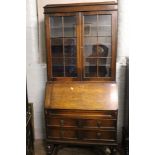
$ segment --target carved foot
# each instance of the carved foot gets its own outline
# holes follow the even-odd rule
[[[52,155],[54,147],[55,146],[51,144],[47,144],[46,147],[46,154],[48,155]]]
[[[104,154],[107,155],[111,155],[112,151],[111,151],[110,147],[105,147],[104,150]]]
[[[117,148],[113,146],[106,146],[102,149],[104,153],[103,155],[117,155]]]
[[[117,155],[117,149],[116,148],[112,148],[112,155]]]

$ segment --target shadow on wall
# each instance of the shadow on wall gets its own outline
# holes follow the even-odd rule
[[[45,25],[44,21],[41,21],[39,24],[39,32],[38,30],[39,36],[38,35],[39,41],[39,55],[40,55],[39,59],[39,63],[47,64],[46,63],[46,52],[45,37]]]

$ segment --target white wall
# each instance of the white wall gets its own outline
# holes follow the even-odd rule
[[[28,94],[29,102],[33,102],[34,104],[34,112],[35,134],[35,138],[38,139],[44,138],[45,134],[44,129],[43,107],[44,99],[45,85],[47,80],[46,73],[46,60],[44,27],[44,20],[43,7],[47,4],[55,4],[56,0],[38,0],[36,4],[36,0],[27,0],[27,26],[26,24],[27,32],[27,76]],[[118,39],[118,43],[117,66],[117,76],[116,78],[118,83],[119,89],[119,114],[118,118],[119,120],[118,127],[119,127],[118,134],[118,138],[120,142],[121,136],[121,129],[123,121],[123,115],[122,111],[123,107],[123,103],[124,81],[124,69],[120,66],[125,65],[125,56],[129,56],[128,43],[128,19],[127,4],[127,0],[119,0],[119,16]],[[66,3],[91,2],[95,2],[95,0],[93,1],[87,0],[59,0],[58,4],[59,3]],[[38,13],[38,17],[37,19],[37,15]],[[104,0],[100,1],[101,2]]]
[[[27,0],[27,14],[26,19],[27,17],[26,30],[27,36],[26,40],[27,62],[26,67],[27,65],[26,71],[27,69],[27,78],[28,96],[29,102],[33,102],[34,104],[34,118],[35,138],[38,139],[39,139],[44,137],[43,132],[44,134],[44,128],[43,123],[44,125],[43,113],[44,93],[45,86],[46,80],[46,65],[43,63],[39,63],[39,57],[40,57],[38,45],[38,26],[37,13],[37,9],[36,0]]]

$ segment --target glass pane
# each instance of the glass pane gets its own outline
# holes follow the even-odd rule
[[[52,58],[52,64],[53,68],[52,66],[53,76],[56,77],[60,77],[64,76],[64,67],[63,58]]]
[[[98,37],[98,43],[100,44],[104,44],[111,45],[111,37]]]
[[[65,72],[66,76],[71,77],[76,77],[77,76],[76,63],[76,58],[65,58]]]
[[[109,26],[101,26],[103,27],[99,26],[98,29],[98,36],[111,36],[111,27]]]
[[[84,63],[85,73],[85,77],[107,77],[111,76],[111,59],[112,54],[111,53],[112,39],[111,34],[112,36],[112,16],[110,15],[87,15],[89,16],[84,16],[84,58],[85,62]]]
[[[67,66],[71,66],[69,65],[74,66],[76,65],[76,58],[65,58],[65,65]]]
[[[97,61],[98,61],[98,65],[101,66],[111,66],[111,58],[98,58]]]
[[[97,77],[97,66],[85,66],[85,77]]]
[[[86,58],[85,61],[85,76],[88,77],[96,77],[97,75],[97,59],[95,58]]]
[[[75,29],[76,24],[76,20],[75,16],[68,16],[64,17],[64,37],[72,37],[76,36],[76,27]]]
[[[101,77],[106,77],[106,76],[108,72],[108,71],[106,66],[99,66],[98,69],[98,73],[99,71],[98,76]]]
[[[53,73],[53,77],[64,77],[64,67],[62,66],[54,66],[52,67]]]
[[[53,16],[50,18],[51,32],[51,36],[52,38],[57,37],[62,37],[63,36],[62,33],[62,17],[58,16]]]
[[[111,77],[111,67],[109,66],[99,66],[98,69],[98,76],[101,77]]]
[[[51,41],[52,67],[53,76],[56,77],[77,77],[77,69],[76,64],[77,66],[76,54],[77,56],[76,49],[76,17],[74,16],[64,16],[58,17],[52,16],[50,20],[51,24]]]
[[[103,52],[102,51],[103,54],[103,55],[107,57],[111,57],[111,37],[98,37],[98,43],[101,48],[103,48],[103,51],[102,49]]]
[[[110,70],[111,66],[111,58],[98,58],[98,76],[103,77],[107,77],[111,76],[111,68]]]
[[[65,37],[64,42],[64,47],[65,57],[76,57],[76,39],[72,38],[71,39],[67,38],[67,40]]]
[[[95,58],[86,58],[85,61],[86,59],[85,64],[85,66],[96,66],[97,64],[97,59]]]
[[[107,57],[108,55],[108,47],[104,45],[100,44],[98,44],[97,47],[97,55],[100,57]]]
[[[98,15],[98,36],[111,36],[111,30],[112,20],[111,15]]]
[[[77,71],[75,66],[65,66],[66,76],[67,77],[77,77]]]
[[[98,25],[103,26],[107,26],[105,25],[111,26],[112,24],[112,15],[98,15]]]
[[[64,62],[63,64],[63,58],[52,58],[52,62],[53,66],[63,66]]]
[[[87,15],[89,16],[84,16],[84,36],[97,36],[97,15]]]
[[[94,45],[98,44],[97,43],[97,37],[85,37],[84,40],[84,46],[85,44],[84,49],[84,57],[91,57],[96,56],[96,50],[94,50]]]
[[[63,42],[61,38],[54,38],[56,39],[51,39],[52,48],[51,46],[52,50],[51,48],[52,56],[53,57],[62,57],[63,55]]]

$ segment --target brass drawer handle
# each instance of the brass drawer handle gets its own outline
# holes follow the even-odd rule
[[[83,127],[83,125],[81,120],[77,120],[77,125],[79,128]]]
[[[101,135],[102,135],[99,131],[96,135],[98,140],[100,137],[101,139]]]
[[[100,129],[101,125],[101,121],[97,121],[97,125]]]
[[[60,125],[63,126],[64,126],[64,120],[60,120]]]

